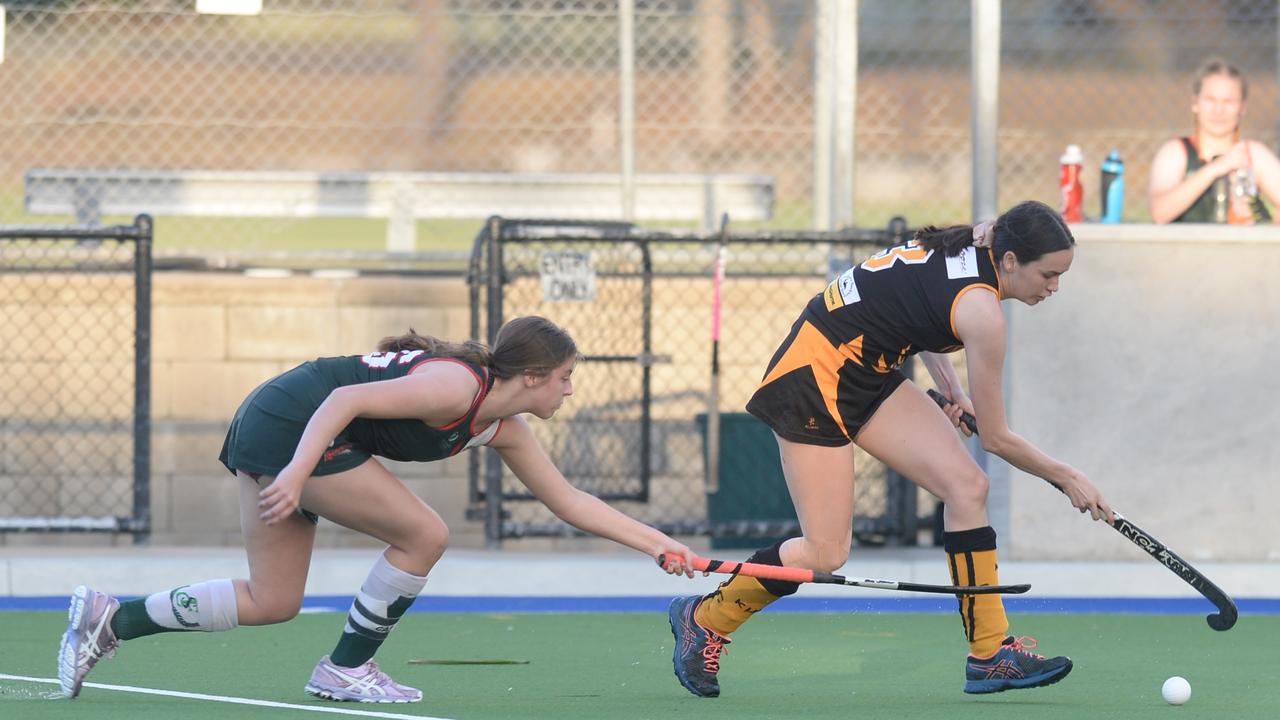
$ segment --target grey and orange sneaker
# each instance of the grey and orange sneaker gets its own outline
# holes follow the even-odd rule
[[[334,665],[327,654],[318,662],[304,690],[308,693],[328,700],[373,703],[410,703],[419,701],[423,698],[420,690],[398,684],[379,668],[375,661],[370,660],[355,668],[351,668]]]
[[[721,654],[725,651],[724,646],[730,643],[729,639],[699,625],[693,617],[702,596],[676,597],[669,605],[669,621],[675,641],[673,660],[675,675],[682,685],[694,695],[702,697],[716,697],[721,693],[717,678]]]
[[[1011,689],[1042,687],[1058,682],[1069,674],[1073,666],[1072,661],[1067,657],[1048,658],[1029,652],[1037,644],[1034,638],[1008,636],[1002,643],[1000,650],[989,659],[979,659],[969,655],[966,665],[966,681],[963,692],[974,694],[1000,692]]]
[[[110,623],[120,605],[115,598],[82,585],[76,588],[70,598],[68,626],[61,641],[58,660],[58,674],[63,695],[69,698],[76,698],[80,692],[85,677],[101,658],[114,656],[119,641],[111,630]]]

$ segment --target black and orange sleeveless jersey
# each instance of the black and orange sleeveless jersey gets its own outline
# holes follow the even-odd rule
[[[403,378],[426,362],[452,362],[470,369],[479,383],[479,389],[466,414],[442,427],[432,427],[418,419],[387,419],[357,418],[347,425],[324,453],[313,474],[326,475],[354,468],[374,455],[400,461],[435,461],[491,440],[500,424],[496,421],[478,429],[472,426],[480,405],[495,381],[487,368],[452,358],[434,357],[420,350],[393,352],[376,352],[361,356],[328,357],[307,362],[262,384],[247,397],[233,418],[219,459],[231,470],[275,476],[292,458],[305,426],[321,403],[338,387]]]
[[[902,364],[906,357],[919,351],[951,352],[963,346],[954,329],[954,310],[959,298],[969,291],[980,288],[999,294],[999,281],[990,249],[966,248],[956,256],[946,257],[941,250],[925,251],[912,241],[883,251],[843,273],[807,305],[803,315],[833,346],[847,348],[846,355],[857,365],[867,370],[883,373]]]
[[[787,439],[816,444],[841,445],[848,442],[904,377],[896,370],[910,356],[920,351],[950,352],[963,347],[954,327],[954,310],[959,299],[971,290],[984,289],[999,294],[999,280],[991,250],[969,247],[949,258],[940,250],[924,250],[913,241],[884,250],[840,275],[807,305],[770,362],[761,385],[746,408]]]

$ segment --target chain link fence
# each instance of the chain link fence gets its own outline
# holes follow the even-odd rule
[[[91,229],[0,226],[0,305],[5,321],[0,324],[0,531],[86,531],[131,532],[138,538],[149,530],[150,279],[151,219],[140,216],[134,225]]]
[[[199,15],[192,0],[11,0],[5,2],[0,114],[0,223],[28,225],[75,220],[75,203],[41,205],[30,181],[42,169],[119,172],[142,204],[166,203],[155,228],[160,262],[209,265],[241,252],[291,266],[312,252],[393,271],[461,271],[474,230],[497,206],[466,216],[454,208],[494,196],[482,173],[521,180],[525,199],[546,186],[539,178],[580,173],[599,188],[619,186],[629,141],[637,174],[741,179],[761,219],[747,222],[735,211],[735,229],[769,230],[813,245],[735,243],[726,322],[723,408],[741,408],[773,343],[827,273],[832,239],[788,231],[815,225],[819,19],[834,0],[635,0],[634,129],[628,132],[619,4],[608,0],[265,0],[258,16]],[[998,206],[1030,198],[1057,204],[1058,156],[1069,142],[1084,147],[1085,216],[1098,215],[1098,163],[1114,148],[1127,160],[1126,221],[1146,221],[1147,165],[1161,142],[1191,131],[1190,76],[1206,57],[1221,56],[1245,71],[1250,90],[1244,133],[1276,147],[1280,134],[1277,0],[1002,0]],[[543,440],[571,463],[573,478],[647,520],[695,523],[710,515],[702,474],[698,409],[705,400],[710,252],[702,236],[672,237],[639,256],[635,244],[590,250],[603,278],[612,273],[631,296],[646,291],[631,274],[646,261],[655,263],[650,291],[665,310],[652,319],[652,365],[615,359],[584,362],[579,420],[562,419]],[[882,227],[895,215],[938,225],[969,218],[972,174],[970,3],[951,0],[859,0],[857,7],[852,203],[857,227]],[[545,312],[570,327],[589,354],[635,353],[638,310],[624,305],[577,316],[566,302],[543,305],[533,274],[541,251],[513,255],[520,278],[509,290],[522,312]],[[37,463],[96,463],[98,476],[122,477],[120,417],[99,413],[99,406],[121,408],[121,396],[84,404],[89,425],[118,428],[91,453],[66,453],[85,430],[5,440],[4,468],[35,468]],[[25,503],[3,512],[72,515],[91,511],[20,471],[0,496]],[[640,419],[633,399],[602,394],[614,381],[633,387],[648,377],[652,426],[645,451],[634,439],[607,439],[607,418]],[[3,295],[11,328],[52,332],[59,348],[79,330],[52,326],[47,306],[20,301],[36,292]],[[384,189],[395,173],[463,173],[470,178],[424,200]],[[417,255],[443,250],[451,259],[387,254],[404,203],[429,205],[408,214]],[[199,178],[211,170],[238,174],[237,194],[220,198]],[[48,389],[6,404],[0,417],[15,418],[56,396]],[[125,516],[128,491],[111,480],[109,494],[88,503]],[[121,342],[120,317],[82,329],[87,338]],[[507,521],[535,529],[546,520],[513,498]],[[314,183],[289,191],[264,184],[283,173],[311,173]],[[278,210],[245,217],[245,195],[274,197]],[[108,251],[55,242],[69,264]],[[23,378],[32,357],[15,357],[5,337],[5,371]],[[706,206],[670,223],[687,232],[705,222]],[[139,208],[101,213],[101,222],[128,222]],[[142,170],[172,173],[151,184],[136,179]],[[0,268],[7,282],[20,275],[6,256]],[[859,509],[889,516],[867,497]],[[611,202],[599,204],[593,217],[615,213]],[[745,313],[745,297],[770,301]]]
[[[1193,133],[1192,82],[1194,73],[1209,57],[1220,57],[1239,67],[1248,79],[1249,95],[1242,133],[1276,148],[1280,135],[1280,108],[1277,104],[1277,79],[1280,75],[1277,16],[1280,3],[1267,0],[1192,0],[1168,2],[1131,2],[1123,0],[1083,2],[1009,1],[1003,3],[999,158],[1001,209],[1028,197],[1058,205],[1057,178],[1058,157],[1069,142],[1080,145],[1085,153],[1085,219],[1096,220],[1100,215],[1100,165],[1109,152],[1117,149],[1126,163],[1125,221],[1150,222],[1147,200],[1150,161],[1163,141]]]
[[[266,0],[260,16],[197,15],[192,0],[8,1],[0,94],[0,222],[36,223],[24,201],[24,174],[36,168],[356,172],[593,173],[614,184],[623,155],[618,3],[599,0]],[[1205,56],[1220,55],[1242,67],[1252,86],[1245,132],[1271,144],[1277,141],[1277,3],[1273,0],[1174,0],[1169,2],[1005,0],[1002,6],[999,202],[1003,208],[1025,198],[1056,201],[1057,157],[1067,143],[1081,144],[1086,154],[1086,210],[1096,215],[1098,162],[1113,148],[1129,162],[1128,220],[1146,220],[1146,166],[1160,142],[1190,130],[1190,75]],[[635,4],[634,151],[636,173],[742,174],[771,177],[775,204],[764,228],[801,228],[813,226],[816,19],[823,0],[638,0]],[[879,226],[896,214],[938,223],[968,219],[970,189],[970,4],[951,0],[863,0],[857,3],[857,58],[853,201],[856,225]],[[384,249],[386,217],[315,217],[302,211],[277,217],[161,216],[157,244],[164,251]],[[419,218],[417,249],[464,248],[485,213],[474,218]]]
[[[494,218],[476,240],[470,277],[475,336],[490,339],[505,320],[528,314],[552,317],[573,335],[583,356],[575,372],[574,393],[551,422],[535,424],[534,431],[571,484],[605,499],[634,516],[669,532],[711,535],[717,545],[740,539],[752,548],[763,538],[795,534],[799,528],[782,478],[773,431],[741,410],[759,383],[770,352],[785,337],[805,303],[837,274],[881,248],[909,237],[901,218],[886,230],[849,230],[837,233],[737,233],[726,236],[718,408],[709,406],[713,273],[718,236],[643,232],[632,226],[519,221]],[[891,541],[915,544],[917,533],[931,522],[918,516],[917,506],[933,507],[914,486],[859,450],[855,533],[864,544]],[[486,518],[488,538],[570,534],[572,529],[555,519],[502,465],[494,453],[472,455],[472,499]],[[721,416],[720,470],[714,483],[708,474],[707,416],[714,411]]]

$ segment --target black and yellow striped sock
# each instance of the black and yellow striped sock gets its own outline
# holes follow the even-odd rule
[[[951,577],[955,585],[999,585],[996,543],[996,534],[993,528],[987,526],[969,530],[944,533],[944,548],[948,555]],[[970,647],[970,654],[979,658],[988,658],[996,653],[1007,634],[1009,626],[1000,594],[959,597],[959,610]]]
[[[695,622],[725,637],[735,631],[753,615],[779,598],[795,593],[800,585],[796,583],[754,578],[741,575],[736,575],[722,583],[717,590],[703,598],[695,612]],[[746,562],[782,566],[779,554],[782,541],[768,548],[757,550]]]

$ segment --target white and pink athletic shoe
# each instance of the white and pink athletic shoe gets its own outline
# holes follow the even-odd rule
[[[120,605],[115,598],[82,585],[75,589],[70,599],[68,626],[60,645],[58,669],[62,693],[69,698],[75,698],[79,694],[85,677],[101,658],[114,656],[119,641],[111,630],[110,622]]]
[[[324,656],[317,664],[304,690],[308,693],[328,700],[373,703],[410,703],[422,700],[421,690],[398,684],[379,668],[375,661],[371,660],[353,669],[334,665],[328,656]]]

